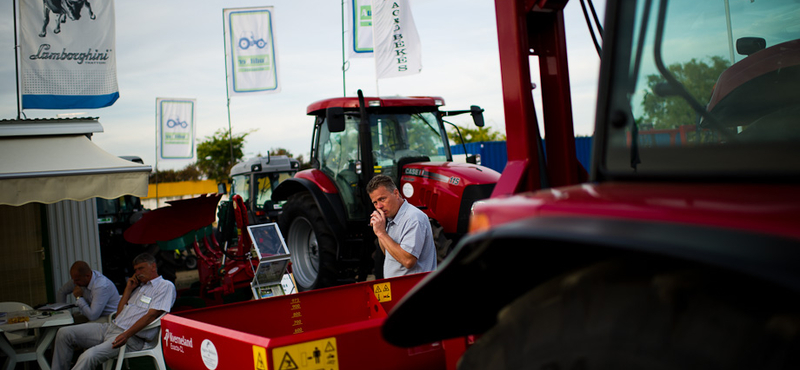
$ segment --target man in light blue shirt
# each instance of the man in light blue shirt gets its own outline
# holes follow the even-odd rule
[[[78,315],[74,318],[76,322],[95,321],[107,321],[107,316],[116,312],[120,297],[116,287],[112,282],[98,271],[93,271],[85,261],[76,261],[70,269],[71,280],[64,284],[59,290],[56,295],[56,301],[59,303],[66,303],[67,298],[71,293],[75,298],[77,307],[78,307],[83,318]]]
[[[383,270],[385,278],[431,271],[435,270],[437,266],[436,249],[428,216],[418,209],[410,204],[401,197],[397,188],[389,176],[377,175],[367,184],[367,191],[376,209],[370,217],[370,223],[377,238],[379,245],[385,256]]]
[[[158,336],[158,328],[146,330],[142,329],[171,309],[176,297],[175,285],[158,275],[155,258],[151,255],[144,253],[136,257],[133,262],[135,276],[129,279],[119,302],[116,319],[111,323],[92,323],[63,327],[57,333],[54,348],[52,370],[68,369],[75,348],[85,349],[72,369],[93,370],[108,360],[117,356],[121,346],[127,345],[128,350],[134,351],[142,349],[145,343],[152,340]]]

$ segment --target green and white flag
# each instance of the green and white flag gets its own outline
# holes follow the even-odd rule
[[[346,0],[346,23],[347,27],[345,31],[348,42],[348,54],[349,58],[360,57],[373,57],[373,35],[372,0]]]
[[[278,65],[277,50],[274,37],[274,7],[259,7],[257,8],[241,8],[223,9],[227,78],[229,96],[240,95],[248,95],[279,92]]]
[[[195,115],[196,99],[156,98],[157,117],[158,154],[158,159],[178,159],[189,160],[194,158],[195,146]]]
[[[374,19],[373,28],[375,65],[377,79],[411,75],[419,73],[422,69],[421,58],[421,48],[420,39],[416,29],[408,0],[372,0],[372,14]]]

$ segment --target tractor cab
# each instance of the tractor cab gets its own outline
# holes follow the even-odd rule
[[[271,199],[273,190],[284,180],[290,178],[299,170],[300,164],[298,160],[285,156],[268,156],[258,157],[236,164],[231,170],[231,192],[230,196],[237,195],[241,196],[248,211],[248,221],[251,225],[272,222],[276,220],[284,202],[275,202]]]

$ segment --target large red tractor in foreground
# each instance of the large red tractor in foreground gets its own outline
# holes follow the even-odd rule
[[[294,278],[300,291],[363,280],[373,272],[375,250],[374,235],[368,224],[368,216],[374,210],[365,189],[368,181],[377,173],[392,177],[405,199],[425,212],[431,221],[439,255],[444,256],[458,238],[467,232],[471,204],[490,195],[500,175],[494,170],[471,163],[453,163],[443,117],[470,113],[478,126],[483,126],[483,110],[476,106],[464,111],[439,111],[445,101],[437,97],[394,97],[390,98],[362,97],[359,90],[359,97],[327,99],[310,104],[306,112],[315,118],[311,152],[312,169],[305,170],[282,182],[274,191],[272,200],[287,200],[278,221],[292,257]],[[379,267],[374,272],[380,278],[383,270]]]
[[[440,339],[481,334],[460,360],[460,369],[688,369],[787,369],[800,367],[800,61],[799,4],[794,0],[701,2],[685,0],[607,0],[590,181],[581,183],[574,148],[563,11],[566,1],[532,0],[496,0],[509,161],[490,199],[474,204],[470,231],[437,271],[429,275],[391,312],[383,327],[384,337],[393,344],[410,347]],[[542,93],[547,157],[543,155],[531,89],[531,60],[538,62]],[[432,306],[447,316],[431,314]]]

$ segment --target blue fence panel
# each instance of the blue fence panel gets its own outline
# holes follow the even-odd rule
[[[491,168],[502,173],[507,163],[507,149],[505,140],[496,142],[477,142],[465,144],[468,155],[480,154],[481,158],[481,165]],[[576,137],[575,142],[577,159],[587,171],[591,163],[592,143],[592,137]],[[464,146],[460,145],[451,145],[451,152],[453,155],[464,154]]]
[[[578,160],[587,172],[589,171],[591,161],[593,138],[591,137],[575,137],[576,154]]]

